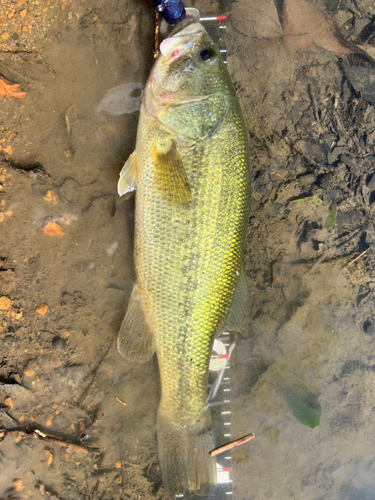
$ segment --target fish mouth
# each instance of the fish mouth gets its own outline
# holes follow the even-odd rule
[[[194,44],[206,31],[202,25],[198,23],[194,23],[187,26],[183,29],[172,36],[164,40],[160,45],[160,51],[162,56],[163,62],[168,61],[177,57],[184,53],[191,48]]]
[[[200,23],[194,23],[187,26],[170,37],[165,39],[160,45],[160,49],[161,55],[153,69],[151,80],[148,87],[150,96],[149,107],[153,107],[155,113],[159,108],[171,103],[176,97],[176,92],[163,88],[160,82],[160,77],[164,71],[167,71],[168,66],[177,59],[186,56],[191,50],[193,46],[206,32],[205,28]]]

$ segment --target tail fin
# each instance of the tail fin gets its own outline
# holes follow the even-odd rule
[[[158,454],[162,475],[165,494],[169,498],[174,499],[176,495],[182,495],[187,491],[191,491],[201,496],[207,496],[210,492],[211,487],[216,483],[216,462],[207,453],[214,448],[214,441],[210,427],[211,419],[208,408],[202,414],[202,418],[184,424],[175,422],[168,419],[159,411],[157,425]]]

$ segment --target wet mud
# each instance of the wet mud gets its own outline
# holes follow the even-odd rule
[[[156,359],[141,365],[128,363],[116,351],[116,336],[134,283],[133,248],[134,199],[118,199],[116,187],[119,170],[134,148],[138,113],[115,116],[97,108],[109,89],[128,83],[145,83],[153,60],[153,9],[144,2],[21,0],[0,3],[0,74],[27,93],[24,99],[0,97],[0,427],[10,430],[33,430],[88,449],[81,451],[40,440],[9,434],[0,443],[0,498],[29,499],[165,499],[157,457],[155,426],[160,389]],[[233,497],[237,500],[289,499],[320,500],[369,500],[374,498],[373,425],[375,352],[374,281],[375,123],[371,60],[353,46],[375,43],[372,2],[316,0],[310,2],[335,20],[345,40],[315,35],[313,20],[309,37],[290,31],[294,2],[289,2],[288,19],[280,2],[250,0],[231,4],[195,2],[195,7],[208,14],[229,9],[227,27],[228,66],[242,106],[250,138],[253,174],[252,208],[245,252],[245,268],[252,303],[247,336],[232,336],[237,343],[231,361],[231,437],[236,438],[254,431],[256,438],[232,453]],[[289,409],[281,388],[296,376],[315,396],[308,401],[322,410],[320,424],[314,429],[300,423]]]

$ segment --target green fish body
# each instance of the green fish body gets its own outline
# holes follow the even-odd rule
[[[136,282],[119,334],[118,347],[121,354],[129,360],[147,361],[156,350],[160,373],[162,393],[157,422],[158,452],[165,492],[170,499],[189,490],[205,496],[216,481],[216,463],[207,454],[213,447],[210,412],[206,404],[209,360],[215,336],[225,328],[237,328],[246,309],[247,291],[243,268],[243,250],[250,205],[250,173],[247,135],[237,96],[218,49],[200,24],[192,24],[161,44],[161,51],[145,88],[140,115],[135,152],[130,156],[120,175],[119,195],[136,189],[135,250]]]

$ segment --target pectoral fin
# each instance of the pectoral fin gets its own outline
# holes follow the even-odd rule
[[[122,169],[120,173],[120,177],[118,183],[118,194],[121,196],[129,192],[131,192],[137,189],[137,184],[136,180],[137,172],[137,161],[136,152],[134,151],[129,157]]]
[[[181,158],[176,148],[175,142],[172,139],[168,147],[161,150],[154,146],[153,155],[154,175],[156,186],[156,188],[167,201],[177,205],[181,205],[189,203],[191,199],[191,193],[188,181]]]
[[[127,311],[124,319],[121,325],[118,337],[118,350],[123,357],[130,361],[144,362],[149,360],[155,352],[155,347],[152,333],[147,324],[141,303],[141,299],[135,286],[130,297]]]
[[[247,326],[250,312],[249,301],[249,297],[244,268],[242,264],[239,274],[239,278],[230,309],[223,327],[220,331],[234,331],[243,334],[245,334],[247,330]]]

